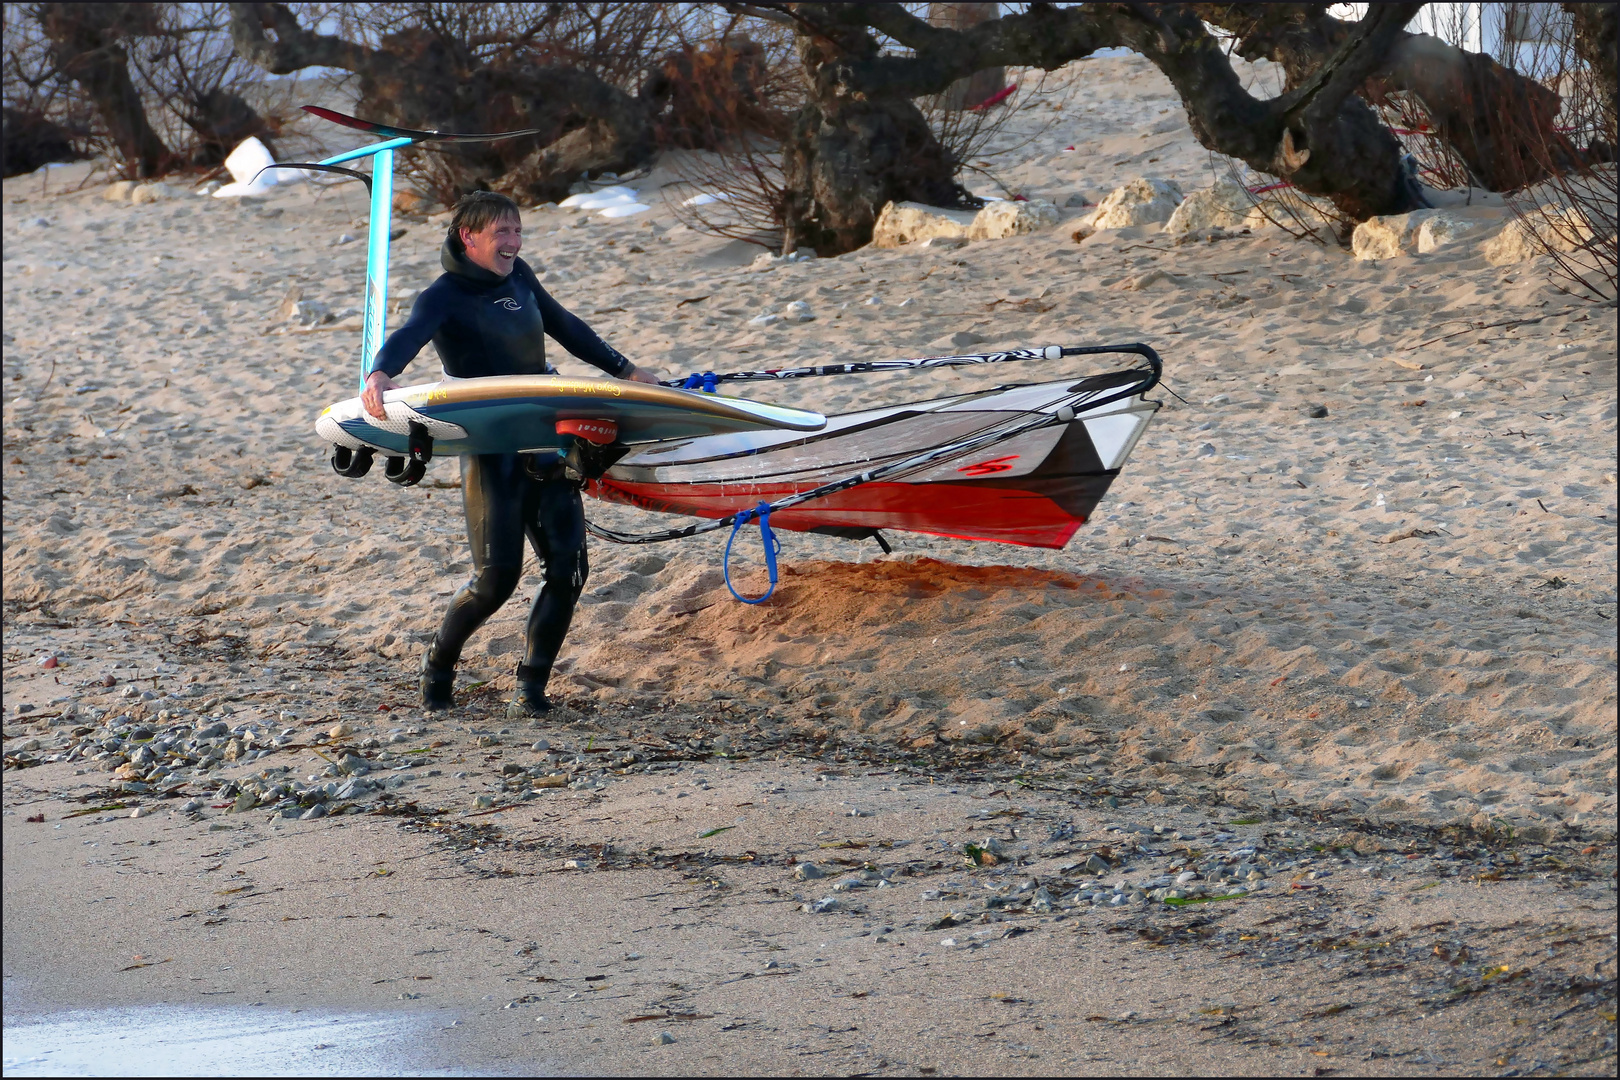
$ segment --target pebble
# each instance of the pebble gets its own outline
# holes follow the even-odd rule
[[[329,738],[334,739],[338,739],[352,734],[354,730],[347,722],[340,722],[329,729],[328,734]]]
[[[1308,418],[1324,418],[1329,415],[1326,406],[1319,404],[1306,405],[1302,410]]]
[[[781,315],[784,321],[794,323],[802,323],[812,321],[816,318],[808,303],[802,300],[790,302],[783,310]]]
[[[539,753],[547,752],[551,749],[551,745],[547,739],[541,739],[532,744],[531,751]]]
[[[667,1045],[672,1044],[676,1041],[673,1035],[668,1032],[660,1032],[653,1042],[658,1045]]]
[[[840,899],[832,895],[812,902],[801,905],[801,910],[807,913],[825,913],[840,910]]]
[[[812,880],[827,877],[827,872],[812,862],[804,862],[795,867],[793,875],[796,880]]]

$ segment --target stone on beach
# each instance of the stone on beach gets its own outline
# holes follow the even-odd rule
[[[1060,215],[1057,206],[1052,202],[1041,200],[1023,201],[999,201],[990,203],[977,212],[968,229],[967,238],[971,240],[994,240],[1032,233],[1057,225]]]
[[[1173,180],[1155,177],[1142,177],[1113,190],[1084,221],[1093,230],[1118,229],[1164,222],[1170,219],[1183,198],[1181,185]]]
[[[884,206],[874,226],[872,245],[879,248],[894,248],[907,244],[924,242],[938,237],[966,239],[977,215],[977,211],[940,208],[914,202],[890,202]]]

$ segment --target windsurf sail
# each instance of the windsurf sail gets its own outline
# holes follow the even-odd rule
[[[1162,362],[1146,344],[1034,349],[871,363],[863,371],[979,364],[1109,353],[1133,353],[1147,360],[1147,366],[1026,385],[1015,385],[830,417],[826,428],[812,434],[772,431],[707,436],[637,448],[590,483],[586,491],[599,499],[711,520],[659,533],[628,534],[592,525],[595,536],[623,543],[648,543],[724,528],[768,506],[772,527],[866,539],[890,530],[1061,549],[1092,514],[1160,406],[1144,396],[1159,380]],[[850,374],[850,364],[698,376],[705,383]]]

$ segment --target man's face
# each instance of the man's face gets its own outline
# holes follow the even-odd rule
[[[468,259],[475,264],[503,276],[511,273],[522,244],[522,225],[520,219],[514,216],[503,216],[477,234],[463,228],[461,237]]]

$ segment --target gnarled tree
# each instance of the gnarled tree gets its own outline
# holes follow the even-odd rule
[[[436,191],[443,199],[476,187],[498,190],[530,202],[561,199],[582,175],[627,171],[649,161],[658,147],[659,125],[699,56],[679,49],[681,37],[671,5],[603,4],[429,4],[353,6],[345,10],[349,18],[367,21],[376,45],[305,28],[292,8],[282,3],[231,3],[233,37],[240,55],[277,75],[315,66],[342,68],[357,75],[361,112],[369,119],[410,127],[462,131],[492,131],[537,128],[537,136],[439,149]]]
[[[927,132],[911,99],[940,92],[972,72],[1002,65],[1054,69],[1108,47],[1125,47],[1147,58],[1166,75],[1182,99],[1192,131],[1204,146],[1287,180],[1303,192],[1328,199],[1354,221],[1423,206],[1421,190],[1403,163],[1403,148],[1361,96],[1380,84],[1433,95],[1469,161],[1496,185],[1515,187],[1536,178],[1536,163],[1487,133],[1491,130],[1466,122],[1482,93],[1519,128],[1546,131],[1557,112],[1557,95],[1489,60],[1403,30],[1423,4],[1374,4],[1359,23],[1331,19],[1320,5],[1085,4],[1063,8],[1033,3],[1027,11],[959,30],[931,25],[898,4],[727,4],[730,9],[793,24],[812,91],[783,156],[788,190],[783,210],[787,249],[801,242],[827,252],[844,252],[865,243],[884,202],[909,199],[941,205],[965,205],[970,197],[953,182],[957,165]],[[1237,34],[1242,54],[1281,62],[1289,82],[1277,98],[1259,99],[1246,91],[1206,19]],[[909,56],[881,45],[878,34],[909,50]]]

